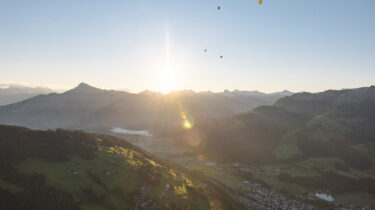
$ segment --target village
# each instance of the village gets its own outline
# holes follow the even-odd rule
[[[263,187],[260,183],[246,181],[243,185],[245,189],[241,192],[241,196],[238,197],[238,200],[242,203],[246,204],[248,207],[264,209],[313,209],[314,206],[297,200],[289,197],[274,189],[270,189]]]

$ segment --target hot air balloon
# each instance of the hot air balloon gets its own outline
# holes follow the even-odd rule
[[[216,8],[219,10],[222,8],[219,6]]]
[[[259,0],[259,4],[261,5],[262,4],[262,0]]]

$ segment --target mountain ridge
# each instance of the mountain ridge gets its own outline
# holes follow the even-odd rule
[[[91,129],[98,126],[107,127],[122,126],[126,128],[135,128],[146,129],[163,125],[159,122],[163,120],[165,125],[178,124],[181,107],[191,115],[196,118],[200,118],[204,119],[228,116],[250,110],[256,106],[270,104],[274,103],[280,96],[267,95],[259,97],[238,95],[229,97],[219,94],[203,94],[197,93],[191,90],[175,91],[168,94],[163,94],[155,92],[144,92],[139,94],[135,94],[119,91],[99,89],[86,83],[81,83],[72,89],[60,94],[51,94],[43,96],[37,96],[21,102],[0,107],[0,123],[45,129],[52,128],[72,128]]]
[[[272,105],[260,106],[251,111],[228,117],[204,122],[197,126],[197,132],[201,132],[201,134],[207,142],[202,143],[201,151],[205,151],[209,153],[215,153],[213,148],[218,148],[216,156],[224,160],[227,158],[232,161],[252,161],[252,159],[269,160],[264,162],[274,162],[277,158],[274,157],[274,151],[280,144],[282,138],[285,134],[296,132],[308,139],[318,142],[342,139],[342,143],[348,146],[365,142],[372,142],[375,135],[375,86],[343,90],[330,90],[319,93],[299,93],[281,98]],[[172,137],[185,136],[178,131],[173,129]],[[230,141],[234,150],[225,150]],[[321,135],[327,135],[320,138],[313,137],[318,134]],[[221,149],[219,149],[219,144],[223,144]],[[365,160],[366,164],[373,165]],[[292,153],[288,158],[293,158]],[[253,154],[259,154],[258,158]],[[255,151],[250,148],[257,148]],[[304,144],[302,140],[299,143]],[[262,146],[264,150],[260,149]],[[230,151],[237,151],[233,153]]]
[[[42,94],[48,94],[54,92],[52,89],[43,87],[31,87],[23,85],[11,84],[3,84],[5,85],[0,85],[0,106],[2,105],[6,105],[19,102],[33,97]]]

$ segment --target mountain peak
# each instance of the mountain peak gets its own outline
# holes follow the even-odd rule
[[[284,90],[279,92],[273,93],[276,94],[285,96],[289,96],[293,94],[293,92],[286,90]]]
[[[94,88],[94,87],[89,85],[89,84],[82,82],[75,88]]]
[[[101,89],[94,87],[86,83],[82,82],[80,84],[73,89],[72,89],[66,92],[69,93],[90,93],[100,91]]]
[[[287,90],[284,90],[280,92],[284,93],[293,93],[291,91]]]

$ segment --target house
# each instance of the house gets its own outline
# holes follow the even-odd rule
[[[315,197],[319,199],[324,200],[328,202],[333,202],[334,200],[334,199],[331,195],[323,193],[315,193]]]
[[[81,172],[78,170],[72,170],[68,172],[70,173],[68,174],[73,175],[77,175]]]

